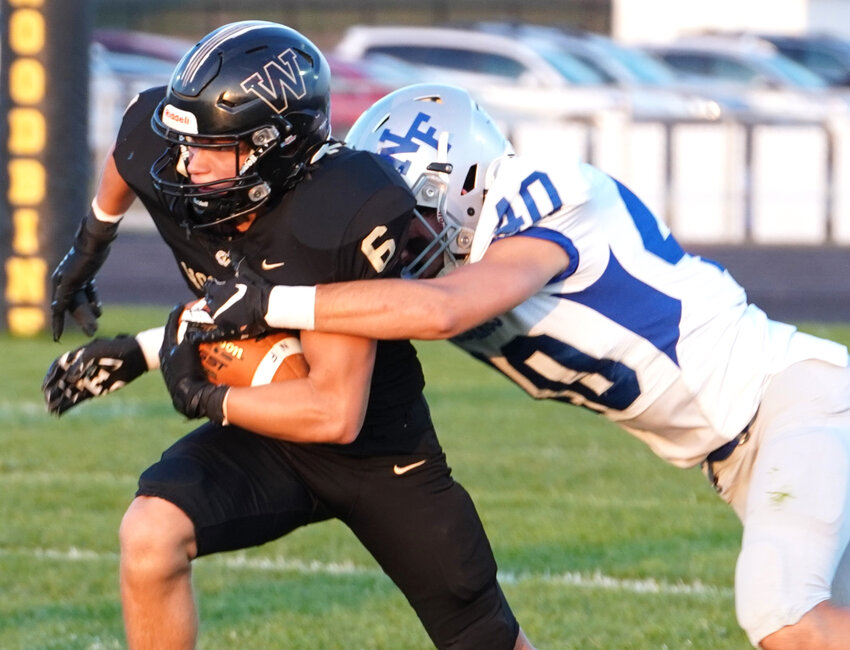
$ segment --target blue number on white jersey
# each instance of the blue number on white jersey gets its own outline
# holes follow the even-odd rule
[[[507,199],[503,198],[498,201],[496,209],[500,220],[500,225],[495,233],[495,237],[502,237],[514,234],[526,226],[536,223],[544,216],[560,209],[563,205],[557,192],[548,175],[537,170],[524,179],[520,185],[519,194],[524,204],[525,211],[518,216]],[[550,208],[542,215],[533,197],[530,190],[535,183],[539,184],[546,193],[550,202]]]
[[[490,322],[453,340],[472,355],[493,365],[535,398],[566,401],[593,409],[615,421],[649,445],[655,453],[674,464],[688,468],[740,432],[756,410],[766,378],[800,359],[819,358],[846,366],[847,348],[795,332],[792,326],[770,321],[760,309],[747,304],[745,291],[720,267],[685,253],[662,222],[626,187],[589,165],[567,162],[542,172],[535,163],[516,156],[501,163],[490,186],[469,259],[472,263],[482,259],[492,241],[509,236],[541,237],[561,246],[570,258],[569,268],[518,306]]]
[[[620,410],[626,409],[641,394],[635,371],[621,362],[610,359],[596,359],[551,336],[517,337],[501,348],[501,353],[510,365],[538,389],[557,395],[556,399]],[[639,281],[626,272],[612,253],[608,268],[599,280],[582,292],[560,294],[559,297],[587,305],[647,339],[675,362],[681,312],[680,302]],[[614,181],[647,250],[673,265],[684,256],[684,252],[669,232],[662,233],[657,219],[641,201],[623,185]],[[505,197],[498,201],[497,210],[502,218],[496,237],[517,232],[528,222],[535,223],[541,219],[541,213],[528,189],[533,183],[540,182],[554,208],[548,214],[562,207],[559,195],[546,174],[538,171],[527,176],[520,185],[520,192],[526,211],[523,218],[516,215]],[[541,352],[564,368],[586,375],[598,375],[610,383],[603,392],[595,392],[586,384],[579,381],[567,383],[552,380],[528,365],[528,359],[536,352]],[[640,311],[633,309],[635,299],[643,305]]]
[[[609,359],[596,359],[557,339],[547,335],[518,336],[502,348],[502,354],[514,368],[540,390],[551,391],[554,399],[587,405],[598,405],[609,409],[623,410],[630,406],[640,393],[640,389],[635,372],[620,362]],[[595,390],[586,383],[579,381],[567,383],[551,379],[542,374],[542,369],[534,367],[533,356],[542,353],[563,367],[578,373],[601,376],[607,383],[605,390]]]

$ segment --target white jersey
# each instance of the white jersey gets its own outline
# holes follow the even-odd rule
[[[577,162],[543,170],[520,156],[501,161],[488,192],[470,255],[471,264],[481,259],[492,241],[509,236],[535,236],[561,245],[570,257],[567,270],[513,310],[452,340],[463,349],[496,367],[535,398],[561,400],[596,410],[648,444],[657,455],[679,467],[691,467],[741,432],[754,417],[769,378],[799,360],[815,358],[847,366],[848,356],[845,346],[798,332],[792,325],[772,321],[756,306],[748,305],[743,288],[719,265],[684,252],[665,226],[627,188],[590,165]]]

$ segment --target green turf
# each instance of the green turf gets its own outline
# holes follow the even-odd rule
[[[456,476],[473,495],[492,539],[505,591],[529,636],[540,648],[611,649],[745,648],[749,646],[734,619],[732,585],[740,528],[732,512],[714,494],[697,470],[678,470],[654,458],[642,445],[592,413],[564,405],[532,402],[513,385],[445,343],[419,344],[435,421]],[[6,371],[0,381],[0,495],[0,649],[99,649],[124,647],[117,583],[117,527],[134,491],[136,476],[189,426],[172,410],[158,374],[145,376],[126,389],[83,406],[59,419],[46,416],[38,389],[46,367],[59,352],[84,342],[80,334],[68,333],[59,345],[46,337],[16,341],[0,334],[0,350]],[[418,649],[432,647],[407,603],[344,527],[334,522],[313,526],[264,547],[197,561],[194,574],[202,621],[200,648]],[[167,308],[110,308],[102,320],[102,334],[139,330],[164,320]],[[850,327],[809,327],[805,330],[849,342]]]

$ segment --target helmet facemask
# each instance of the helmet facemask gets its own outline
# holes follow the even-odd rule
[[[151,170],[154,187],[161,199],[173,213],[181,215],[187,227],[194,229],[216,228],[254,211],[267,201],[271,193],[271,187],[259,173],[260,161],[272,151],[280,146],[280,132],[275,125],[264,126],[249,133],[223,136],[188,135],[169,129],[160,123],[158,134],[170,143],[169,148],[156,160]],[[188,174],[189,147],[232,152],[234,176],[202,183],[192,183]]]

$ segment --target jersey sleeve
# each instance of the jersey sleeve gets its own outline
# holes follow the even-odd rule
[[[550,240],[563,246],[568,254],[572,253],[568,240],[570,230],[577,221],[576,217],[591,198],[592,182],[585,173],[584,166],[578,161],[565,161],[557,166],[539,166],[524,158],[518,156],[506,160],[500,164],[486,199],[481,218],[475,232],[470,257],[471,263],[480,260],[492,242],[502,238],[521,235]]]
[[[150,169],[138,164],[135,148],[143,144],[149,146],[153,138],[159,139],[152,132],[150,124],[151,117],[155,108],[163,98],[165,93],[165,86],[160,86],[143,91],[130,102],[125,110],[116,139],[113,157],[120,175],[133,187],[137,187],[141,181],[146,181]]]

